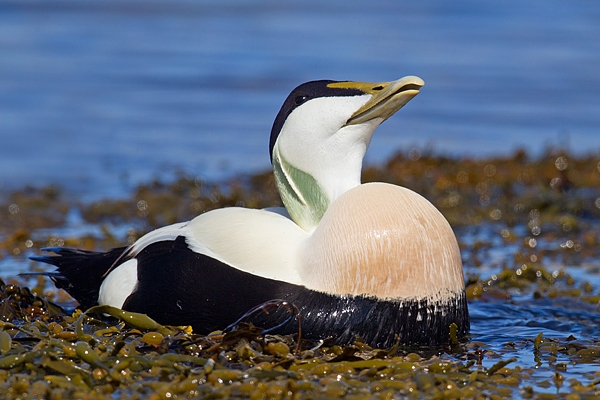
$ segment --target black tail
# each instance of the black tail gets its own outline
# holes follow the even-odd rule
[[[45,248],[41,250],[55,253],[57,255],[40,256],[30,257],[31,260],[47,263],[57,267],[57,272],[35,273],[35,275],[44,275],[50,277],[54,282],[57,288],[61,288],[65,290],[74,298],[78,301],[82,309],[86,309],[97,304],[100,289],[104,276],[114,263],[125,251],[126,247],[117,248],[105,253],[66,248],[55,247]]]

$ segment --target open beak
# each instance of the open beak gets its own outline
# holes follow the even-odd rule
[[[421,78],[414,76],[407,76],[395,81],[379,83],[359,82],[338,82],[327,85],[333,88],[347,88],[358,89],[368,94],[372,95],[372,98],[352,115],[344,126],[359,124],[377,118],[384,120],[390,117],[406,104],[419,93],[421,87],[424,86],[424,82]]]

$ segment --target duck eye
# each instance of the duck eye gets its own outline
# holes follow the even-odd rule
[[[296,105],[300,105],[308,100],[308,96],[302,95],[295,98],[295,103]]]

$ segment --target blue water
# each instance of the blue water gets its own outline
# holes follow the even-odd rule
[[[427,84],[420,95],[378,130],[366,161],[380,163],[399,148],[430,147],[441,153],[477,155],[508,152],[519,146],[538,153],[548,146],[564,146],[574,151],[600,153],[600,3],[595,1],[492,0],[373,2],[353,0],[331,3],[304,0],[251,2],[238,0],[222,1],[16,1],[0,1],[0,190],[34,184],[59,183],[81,197],[120,196],[138,182],[182,171],[211,179],[269,168],[267,140],[273,119],[287,93],[298,84],[311,79],[392,80],[408,74],[420,75]]]
[[[118,0],[54,1],[0,0],[0,193],[26,185],[60,184],[79,199],[122,196],[137,183],[156,177],[170,177],[179,170],[209,179],[269,169],[268,138],[272,121],[287,93],[300,82],[316,79],[383,81],[415,74],[427,82],[419,96],[378,129],[367,158],[368,163],[380,163],[399,149],[432,147],[437,152],[459,155],[485,155],[509,152],[519,146],[537,154],[550,145],[600,155],[600,1],[507,0],[421,1],[361,1],[325,2],[313,0],[263,1],[126,1]],[[505,358],[518,356],[518,365],[537,370],[527,384],[554,376],[552,364],[538,368],[530,340],[542,331],[545,337],[564,338],[572,334],[581,340],[592,340],[600,335],[598,309],[575,301],[549,302],[532,299],[531,293],[514,294],[511,301],[471,302],[472,338]],[[484,267],[465,266],[467,272],[490,276],[509,263],[514,250],[496,242]],[[100,227],[84,223],[74,216],[64,227],[34,232],[34,237],[99,235]],[[5,278],[30,268],[25,256],[38,253],[35,249],[0,261],[0,275]],[[578,266],[558,265],[579,279],[598,285],[598,260],[590,272]],[[569,364],[567,378],[597,371],[598,364]],[[117,226],[109,229],[121,238],[127,227]],[[516,350],[503,347],[508,340],[516,342]],[[492,356],[483,361],[489,367],[498,360]],[[557,361],[569,363],[570,359],[559,353]],[[468,231],[458,235],[468,243]]]

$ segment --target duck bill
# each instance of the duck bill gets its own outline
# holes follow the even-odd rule
[[[368,94],[372,95],[372,98],[352,115],[345,124],[345,126],[363,123],[378,118],[384,121],[390,117],[417,95],[425,82],[420,78],[415,76],[407,76],[395,81],[378,83],[360,82],[339,82],[333,83],[327,86],[334,88],[347,88],[358,89]]]

